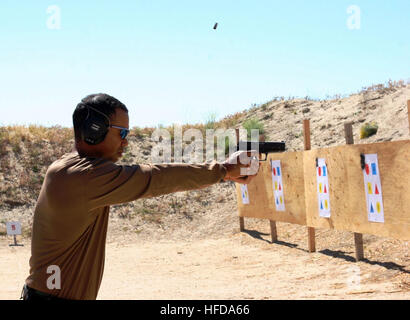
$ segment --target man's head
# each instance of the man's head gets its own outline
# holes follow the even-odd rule
[[[121,157],[121,153],[128,144],[127,138],[122,138],[121,133],[124,134],[126,130],[120,128],[129,129],[129,124],[128,111],[125,105],[115,98],[106,94],[99,94],[91,94],[84,98],[77,106],[73,114],[73,122],[76,146],[77,150],[81,156],[99,157],[115,162]]]

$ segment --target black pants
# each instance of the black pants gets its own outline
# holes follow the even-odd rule
[[[22,299],[26,301],[63,301],[67,299],[65,299],[59,298],[55,296],[45,293],[39,291],[29,287],[26,285],[24,285],[20,299]]]

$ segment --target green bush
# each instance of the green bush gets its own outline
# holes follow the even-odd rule
[[[269,104],[269,102],[267,102],[261,105],[261,109],[262,111],[266,111],[267,108]]]
[[[229,150],[231,145],[236,146],[236,143],[234,143],[231,141],[230,141],[229,137],[225,137],[225,156],[229,157],[230,153],[229,155]]]
[[[252,118],[247,120],[242,124],[243,128],[247,130],[247,138],[250,139],[251,139],[251,131],[252,129],[256,129],[259,130],[259,134],[261,135],[265,133],[265,131],[263,123],[262,123],[256,119],[252,119]]]
[[[371,136],[377,133],[378,127],[377,123],[376,122],[373,122],[369,123],[365,123],[360,129],[360,139],[363,139]]]
[[[208,115],[205,121],[205,130],[208,129],[216,129],[216,113],[212,113]]]

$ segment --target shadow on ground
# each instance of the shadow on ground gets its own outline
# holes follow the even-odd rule
[[[393,262],[385,262],[375,261],[364,258],[364,259],[360,260],[360,262],[364,262],[373,265],[378,265],[390,270],[396,270],[400,271],[404,273],[410,274],[410,271],[406,270],[405,266],[399,265]],[[323,254],[337,258],[343,259],[350,262],[356,262],[355,258],[351,256],[346,254],[346,252],[326,249],[324,250],[318,251]]]
[[[378,265],[390,270],[396,270],[405,273],[410,274],[410,271],[406,270],[406,266],[399,265],[393,262],[386,262],[374,261],[365,258],[359,261],[373,265]],[[343,251],[337,250],[332,250],[326,249],[317,252],[325,255],[344,260],[350,262],[356,262],[356,259],[352,256]],[[266,237],[270,237],[270,233],[264,233],[254,230],[244,229],[246,230],[241,231],[251,236],[252,238],[272,244],[273,242],[264,238]],[[278,240],[274,242],[274,244],[283,245],[288,247],[297,249],[305,252],[309,252],[307,249],[299,248],[297,244],[294,244],[283,241]]]
[[[288,247],[293,248],[306,252],[308,252],[308,250],[301,248],[299,248],[297,244],[289,243],[284,241],[278,240],[277,240],[273,242],[270,240],[265,239],[263,236],[269,236],[270,238],[270,233],[264,233],[254,230],[250,230],[246,229],[241,232],[243,232],[258,240],[264,241],[264,242],[272,244],[275,243],[273,244],[283,245]]]

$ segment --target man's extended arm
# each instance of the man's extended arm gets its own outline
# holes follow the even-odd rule
[[[251,164],[240,164],[239,155],[234,155],[238,158],[236,164],[232,162],[233,157],[222,163],[214,162],[203,164],[161,164],[139,165],[127,166],[117,165],[109,161],[101,162],[96,166],[92,167],[86,176],[84,177],[86,185],[86,200],[88,209],[91,209],[109,205],[129,202],[141,198],[147,198],[180,191],[184,191],[204,188],[221,181],[234,181],[240,183],[249,183],[254,176],[245,176],[241,174],[241,168],[247,167]]]

